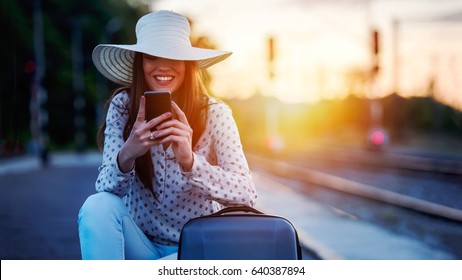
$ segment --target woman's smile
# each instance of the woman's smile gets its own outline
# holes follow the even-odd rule
[[[144,54],[143,57],[143,68],[147,85],[150,90],[166,90],[174,92],[180,87],[183,82],[185,73],[185,62],[183,61],[166,59],[157,57],[151,56]]]

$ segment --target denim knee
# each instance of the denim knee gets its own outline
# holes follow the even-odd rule
[[[112,220],[112,221],[116,220],[120,217],[128,214],[128,210],[120,197],[111,193],[105,192],[101,192],[89,196],[82,206],[79,212],[79,225],[82,221],[82,219],[89,219],[97,223],[101,223],[105,221]]]
[[[121,198],[113,194],[105,192],[101,192],[88,197],[81,208],[78,217],[78,228],[81,247],[82,259],[120,259],[124,258],[124,241],[122,235],[124,218],[129,215],[128,209],[123,202]]]

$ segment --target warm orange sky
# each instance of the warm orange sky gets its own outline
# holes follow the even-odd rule
[[[392,21],[395,17],[401,21],[399,48],[400,67],[399,84],[400,92],[404,95],[425,94],[431,76],[436,80],[437,97],[449,103],[456,102],[462,107],[462,56],[462,0],[219,0],[159,0],[153,2],[153,9],[167,9],[179,12],[194,20],[194,33],[207,35],[222,49],[235,52],[229,59],[211,68],[214,79],[213,89],[217,95],[245,97],[258,92],[267,95],[273,95],[286,102],[307,102],[344,95],[347,90],[345,74],[352,69],[366,70],[370,62],[370,28],[374,25],[381,33],[381,72],[375,92],[370,94],[385,95],[393,90],[393,50]],[[270,35],[276,39],[276,75],[273,81],[268,79],[267,39]],[[452,23],[431,20],[456,13],[460,14]]]

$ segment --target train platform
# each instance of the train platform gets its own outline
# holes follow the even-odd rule
[[[396,260],[419,260],[454,259],[455,257],[444,251],[430,247],[421,241],[401,236],[369,223],[339,213],[333,209],[319,203],[281,183],[271,178],[271,174],[267,174],[256,169],[253,173],[258,193],[258,201],[255,207],[264,212],[285,217],[291,221],[297,229],[302,245],[321,259],[332,260],[336,259],[375,260],[391,259]],[[32,224],[27,226],[27,232],[23,240],[15,240],[16,243],[24,243],[23,250],[35,251],[35,255],[26,251],[16,250],[16,255],[2,255],[2,258],[24,259],[23,258],[41,259],[79,258],[78,241],[75,236],[77,211],[87,194],[92,192],[96,171],[102,159],[99,152],[88,152],[84,154],[66,153],[51,154],[49,165],[46,169],[47,174],[62,173],[65,181],[74,176],[79,180],[72,180],[72,185],[62,182],[56,176],[51,184],[39,184],[45,205],[52,205],[53,215],[43,209],[45,214],[41,216],[42,221],[38,223],[25,212],[24,217],[29,217]],[[24,192],[23,188],[6,185],[8,180],[15,181],[17,177],[38,176],[41,167],[39,160],[33,156],[25,156],[0,160],[0,175],[4,180],[0,184],[0,189],[3,200],[8,201],[18,197],[18,193],[30,195],[22,201],[36,201],[34,189]],[[10,209],[3,207],[1,215],[7,218],[19,213],[7,213],[11,210],[31,212],[26,205]],[[55,250],[54,255],[38,255],[37,251],[50,252],[50,248],[41,248],[47,244]],[[49,238],[50,224],[54,227],[53,236]],[[12,246],[13,242],[4,241],[5,246]],[[50,177],[29,178],[32,181]],[[75,187],[85,183],[85,189]],[[40,242],[40,238],[47,238],[47,242]],[[81,173],[73,175],[74,170]],[[44,234],[38,237],[33,234]],[[75,234],[69,239],[69,234]]]
[[[254,171],[254,178],[258,191],[259,198],[256,207],[268,213],[283,216],[290,220],[297,229],[302,246],[310,250],[321,259],[334,260],[443,260],[456,259],[453,255],[439,249],[433,248],[418,240],[396,234],[366,221],[362,221],[312,200],[287,186],[271,179],[271,175]]]

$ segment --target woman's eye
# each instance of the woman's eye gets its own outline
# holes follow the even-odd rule
[[[146,55],[144,57],[146,60],[153,61],[158,59],[158,57]]]

